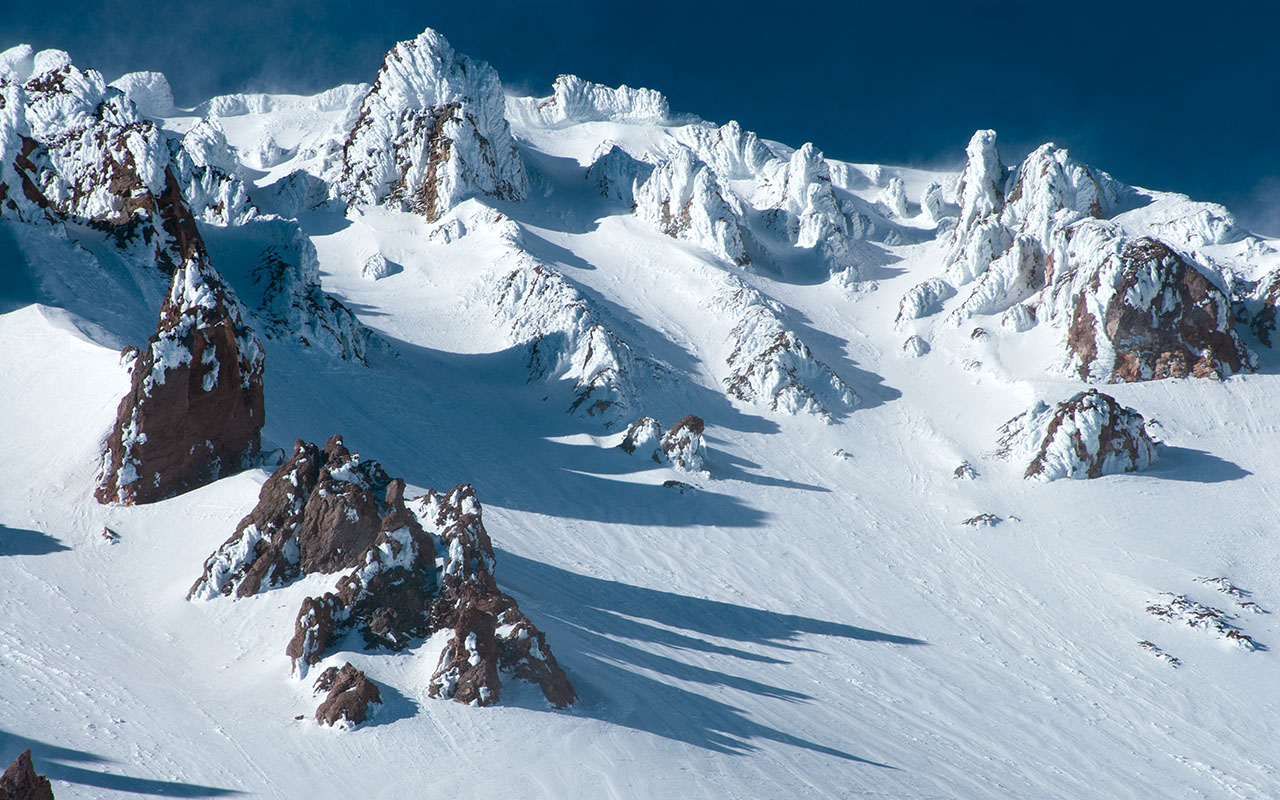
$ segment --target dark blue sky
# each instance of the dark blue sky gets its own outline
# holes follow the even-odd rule
[[[1234,0],[1215,2],[1016,2],[1012,1],[760,3],[457,0],[447,3],[278,1],[182,3],[171,0],[63,0],[8,8],[0,22],[0,47],[22,41],[69,50],[78,64],[97,67],[110,77],[136,68],[166,72],[181,105],[237,89],[315,91],[342,82],[371,81],[386,49],[430,26],[439,29],[459,50],[492,63],[510,87],[545,94],[554,75],[569,71],[600,83],[650,86],[666,93],[673,108],[720,122],[735,118],[762,135],[796,145],[811,140],[832,157],[862,162],[956,164],[974,128],[996,128],[1007,162],[1045,140],[1054,140],[1124,181],[1225,203],[1253,228],[1280,235],[1280,4]]]

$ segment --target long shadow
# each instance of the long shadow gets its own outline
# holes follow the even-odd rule
[[[1143,471],[1143,475],[1167,480],[1200,483],[1222,483],[1240,479],[1253,474],[1236,464],[1202,450],[1166,445],[1161,445],[1158,460],[1149,468]]]
[[[575,711],[598,719],[722,753],[741,754],[756,750],[755,740],[769,740],[852,761],[887,767],[822,743],[814,742],[754,721],[741,708],[674,685],[672,681],[711,687],[722,687],[773,700],[797,704],[812,701],[808,695],[657,653],[639,645],[659,645],[673,650],[734,658],[769,665],[786,665],[786,654],[809,650],[800,643],[804,636],[830,636],[875,644],[924,645],[925,641],[844,623],[819,620],[671,593],[583,575],[503,551],[498,554],[498,580],[505,589],[537,600],[525,602],[543,621],[551,617],[560,628],[552,636],[561,653],[571,653],[580,666],[567,665],[581,697]],[[778,654],[760,654],[740,645],[777,649]]]
[[[0,557],[6,556],[29,555],[44,555],[56,552],[62,552],[71,550],[55,537],[39,531],[15,528],[0,524]]]
[[[382,706],[374,711],[361,727],[368,728],[385,726],[401,720],[411,718],[417,714],[419,710],[418,704],[390,685],[380,681],[379,690],[382,701]]]
[[[243,794],[242,791],[181,782],[132,777],[94,770],[61,762],[101,765],[113,763],[109,759],[84,751],[62,747],[0,730],[0,759],[6,765],[22,752],[30,747],[36,772],[54,780],[118,792],[167,797],[204,798]]]

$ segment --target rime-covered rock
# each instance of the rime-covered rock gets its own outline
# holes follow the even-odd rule
[[[775,167],[771,182],[777,187],[774,191],[778,196],[772,205],[785,215],[787,234],[793,244],[802,248],[818,248],[834,273],[856,266],[850,248],[850,239],[862,238],[861,226],[853,224],[843,210],[833,187],[829,164],[811,143],[807,143],[792,153],[783,167]]]
[[[687,415],[675,423],[669,431],[662,437],[661,448],[665,461],[678,470],[690,472],[699,472],[703,470],[705,449],[703,439],[704,423],[702,419],[694,415]]]
[[[896,176],[891,178],[886,186],[877,197],[877,203],[886,211],[886,215],[897,218],[906,218],[908,209],[908,203],[906,195],[905,184],[901,178]]]
[[[346,140],[338,190],[349,203],[386,205],[420,214],[433,222],[467,196],[481,195],[510,200],[522,200],[528,188],[525,169],[513,141],[505,114],[505,102],[499,76],[489,65],[455,52],[445,38],[430,28],[414,39],[398,43],[386,55],[377,78],[361,103],[359,114]]]
[[[376,281],[389,276],[395,272],[389,263],[381,253],[374,253],[364,260],[361,270],[361,276],[367,280]]]
[[[914,358],[922,357],[930,352],[931,348],[927,340],[917,335],[912,335],[905,340],[902,347],[903,353],[909,357]]]
[[[1052,408],[1041,401],[1000,428],[998,456],[1026,464],[1023,477],[1047,482],[1062,478],[1089,479],[1105,475],[1138,471],[1151,465],[1158,457],[1156,444],[1145,431],[1143,416],[1133,409],[1122,406],[1112,397],[1091,388]]]
[[[528,347],[530,374],[537,379],[573,381],[574,398],[568,410],[577,415],[602,419],[607,428],[626,420],[639,406],[639,377],[654,373],[655,365],[637,356],[630,346],[605,326],[603,316],[573,284],[552,268],[521,253],[518,267],[501,278],[494,288],[493,301],[497,316],[514,343]]]
[[[344,729],[354,728],[367,720],[371,712],[371,706],[382,705],[381,692],[373,681],[369,680],[363,671],[357,669],[348,662],[341,667],[331,667],[322,672],[314,684],[313,694],[325,693],[326,697],[316,710],[317,723]]]
[[[699,161],[688,148],[679,145],[668,160],[658,165],[644,182],[637,186],[634,192],[637,216],[668,236],[692,242],[719,257],[740,265],[750,263],[741,226],[741,210],[736,196],[722,187],[711,169]]]
[[[744,130],[738,122],[732,121],[718,127],[710,123],[692,124],[673,129],[673,134],[677,140],[691,149],[699,160],[706,164],[723,180],[754,179],[760,176],[767,164],[776,160],[775,155],[756,133]]]
[[[944,302],[957,294],[955,288],[942,278],[936,277],[916,285],[906,292],[899,303],[899,309],[895,319],[895,326],[900,328],[909,321],[932,315],[942,310]]]
[[[173,115],[176,111],[171,88],[166,76],[161,72],[144,71],[124,74],[109,85],[121,90],[143,115],[154,119]]]
[[[237,157],[228,143],[221,125],[214,119],[204,119],[195,125],[177,141],[170,141],[171,158],[176,176],[191,209],[200,221],[221,226],[240,225],[258,216],[258,210],[251,202],[246,184],[236,175],[239,169]]]
[[[206,560],[202,574],[192,587],[187,597],[209,599],[222,595],[250,596],[265,588],[281,585],[304,574],[336,572],[354,566],[380,533],[384,516],[393,506],[394,496],[385,497],[392,482],[380,465],[346,449],[341,436],[332,436],[323,449],[299,439],[291,458],[278,468],[260,489],[258,504],[238,525],[235,533]]]
[[[980,222],[1000,209],[1004,201],[1004,186],[1007,174],[996,147],[996,133],[992,130],[978,130],[972,137],[966,149],[967,161],[957,190],[960,212],[952,236],[953,250],[949,260],[954,260],[957,256],[954,247],[967,242]]]
[[[942,187],[937,181],[929,183],[922,193],[920,201],[920,212],[923,218],[929,222],[936,224],[943,218],[944,201]]]
[[[663,124],[670,114],[666,98],[655,90],[622,86],[613,88],[590,82],[573,75],[559,75],[554,82],[552,95],[544,98],[507,98],[507,110],[513,120],[526,124],[554,127],[597,121],[631,123]]]
[[[539,630],[521,613],[515,600],[499,590],[494,576],[495,556],[481,517],[481,507],[470,485],[459,486],[443,496],[433,491],[406,504],[403,499],[403,482],[396,481],[399,494],[387,496],[392,509],[382,523],[382,533],[351,572],[338,581],[336,591],[304,599],[287,652],[300,675],[320,660],[331,643],[348,631],[359,631],[369,646],[400,650],[415,640],[441,632],[442,654],[428,685],[428,694],[468,704],[488,705],[499,701],[503,680],[522,679],[538,685],[551,705],[562,707],[574,702],[575,692]]]
[[[54,796],[48,779],[36,773],[32,760],[31,751],[29,748],[16,757],[0,777],[0,797],[4,800],[53,800]]]
[[[662,464],[666,456],[662,446],[663,430],[659,422],[654,418],[646,416],[638,419],[628,428],[618,448],[630,455],[638,454],[642,457],[647,457],[656,463]]]
[[[756,290],[740,284],[715,298],[716,309],[735,322],[729,336],[731,351],[727,359],[729,374],[723,381],[729,395],[745,402],[762,403],[774,411],[792,414],[802,412],[814,414],[826,419],[855,407],[859,402],[857,395],[827,365],[815,358],[797,334],[784,325],[775,306]]]
[[[636,159],[616,144],[612,144],[606,149],[602,148],[587,170],[586,179],[592,183],[602,196],[630,204],[634,202],[636,185],[645,182],[653,170],[653,166]]]
[[[194,221],[188,215],[182,220],[189,256],[175,273],[155,333],[132,364],[131,389],[121,402],[102,459],[95,495],[99,502],[133,504],[153,502],[193,489],[249,466],[260,448],[260,433],[264,420],[263,380],[264,357],[256,334],[244,325],[219,276],[207,265]]]

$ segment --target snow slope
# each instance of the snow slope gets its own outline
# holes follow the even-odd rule
[[[999,426],[1042,400],[1052,406],[1087,387],[1051,369],[1058,335],[1043,325],[1015,334],[991,316],[944,324],[964,295],[943,301],[942,313],[895,329],[900,297],[943,269],[947,228],[918,208],[930,184],[943,186],[942,216],[955,213],[957,175],[827,161],[833,206],[774,205],[799,151],[771,142],[747,160],[698,155],[740,199],[751,262],[740,266],[700,241],[667,236],[586,177],[606,142],[653,164],[723,128],[671,117],[660,97],[564,80],[556,114],[508,113],[530,200],[465,199],[436,220],[381,206],[316,205],[293,213],[316,248],[322,284],[389,345],[363,365],[281,337],[266,342],[267,446],[344,434],[346,444],[408,480],[411,494],[472,482],[497,552],[497,579],[545,633],[580,697],[570,710],[553,711],[534,687],[514,687],[496,707],[472,708],[426,696],[439,647],[430,640],[399,654],[342,650],[318,666],[353,663],[381,686],[386,706],[351,733],[316,726],[310,682],[293,679],[285,650],[301,598],[330,589],[334,576],[315,575],[250,599],[186,601],[203,563],[254,504],[268,470],[251,470],[152,506],[99,506],[90,496],[101,445],[128,384],[116,331],[146,331],[155,313],[141,289],[125,309],[55,308],[40,285],[40,247],[0,229],[5,271],[0,332],[5,454],[0,473],[0,762],[30,747],[58,797],[348,796],[1075,798],[1280,797],[1280,661],[1280,614],[1252,613],[1203,578],[1225,577],[1265,610],[1280,610],[1275,527],[1280,440],[1270,401],[1280,389],[1274,353],[1255,342],[1260,370],[1220,380],[1175,379],[1100,387],[1141,414],[1162,448],[1155,464],[1137,473],[1039,483],[995,455]],[[570,411],[582,375],[531,373],[530,349],[496,299],[501,280],[524,258],[556,271],[601,325],[646,363],[628,400],[667,426],[690,412],[706,420],[704,472],[681,472],[617,449],[626,427]],[[219,100],[226,138],[257,173],[257,191],[298,168],[323,178],[361,91],[340,98]],[[825,413],[729,391],[741,308],[724,297],[757,292],[773,326],[804,343],[794,378],[824,400]],[[1223,610],[1262,647],[1251,652],[1209,630],[1147,613],[1165,592]],[[1257,240],[1252,257],[1238,241],[1197,247],[1252,280],[1275,267],[1273,244]],[[802,216],[857,260],[856,277],[789,237]],[[896,208],[876,204],[894,177],[903,181],[908,219]],[[263,173],[264,136],[292,153]],[[397,268],[375,281],[361,274],[375,253]],[[913,331],[935,345],[920,359],[901,351]],[[540,341],[578,352],[566,325]],[[1138,643],[1145,640],[1178,659],[1176,668]],[[165,121],[179,133],[195,122],[188,114]],[[962,461],[974,466],[972,481],[954,475]]]

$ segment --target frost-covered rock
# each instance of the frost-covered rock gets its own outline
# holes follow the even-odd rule
[[[31,749],[29,748],[15,758],[0,777],[0,798],[7,800],[54,800],[50,782],[47,778],[36,773],[32,759]]]
[[[716,310],[736,322],[729,336],[732,349],[727,359],[729,374],[723,381],[730,396],[746,402],[762,403],[774,411],[792,414],[802,412],[814,414],[830,421],[831,417],[855,407],[859,402],[857,395],[825,364],[814,357],[809,349],[796,333],[785,326],[779,316],[779,309],[756,290],[740,284],[715,298]]]
[[[176,112],[171,87],[165,75],[159,72],[144,71],[128,73],[113,81],[110,86],[121,90],[143,116],[155,119],[170,116]]]
[[[443,495],[433,491],[406,504],[401,494],[387,494],[393,510],[383,519],[381,536],[360,558],[357,567],[337,582],[336,591],[304,599],[287,652],[300,675],[321,659],[329,646],[348,631],[360,632],[369,646],[401,651],[415,640],[439,633],[444,644],[438,665],[428,682],[428,694],[468,704],[489,705],[499,701],[503,680],[521,679],[538,685],[549,702],[558,708],[571,704],[577,695],[540,632],[521,611],[514,599],[499,590],[494,575],[495,557],[481,518],[481,507],[470,485],[462,485]],[[403,493],[402,480],[391,484]]]
[[[661,448],[665,461],[675,469],[688,472],[699,472],[703,470],[705,449],[703,441],[704,423],[702,419],[694,415],[687,415],[675,423],[669,431],[662,437]]]
[[[387,277],[395,272],[391,265],[381,253],[374,253],[364,260],[361,270],[361,276],[368,280],[375,281]]]
[[[170,143],[174,173],[193,213],[203,222],[221,226],[240,225],[256,217],[259,212],[250,199],[247,185],[236,174],[239,168],[235,153],[227,141],[224,131],[216,120],[206,119],[196,124],[179,140]]]
[[[688,148],[680,146],[641,183],[634,190],[636,213],[640,218],[668,236],[692,242],[719,257],[740,265],[750,263],[741,226],[741,210],[735,195],[722,187],[711,169],[699,161]]]
[[[944,201],[943,192],[941,184],[935,181],[930,183],[923,191],[920,201],[920,212],[925,221],[936,224],[943,218]]]
[[[738,122],[732,121],[718,127],[710,123],[691,124],[674,129],[673,134],[678,141],[691,149],[699,160],[706,164],[723,180],[754,179],[761,175],[766,165],[776,160],[775,155],[754,132],[744,130]]]
[[[1156,444],[1146,432],[1142,415],[1133,409],[1122,406],[1112,397],[1091,389],[1053,407],[1041,402],[1006,423],[1000,430],[998,456],[1026,464],[1024,478],[1045,481],[1067,478],[1085,479],[1136,471],[1150,466],[1157,458]]]
[[[612,145],[598,155],[587,170],[586,179],[592,183],[602,196],[630,204],[634,202],[634,187],[645,182],[653,170],[653,165],[637,160],[616,144]]]
[[[646,416],[638,419],[628,428],[618,448],[630,455],[638,454],[642,457],[646,457],[659,464],[663,463],[666,456],[662,446],[663,432],[660,422],[651,417]]]
[[[1006,170],[1000,159],[996,146],[996,133],[992,130],[978,130],[972,137],[966,149],[967,159],[966,166],[961,176],[957,196],[960,206],[960,212],[952,237],[953,247],[969,240],[976,226],[983,220],[997,211],[1003,205]],[[952,260],[956,257],[953,249]]]
[[[261,428],[264,422],[263,379],[264,360],[261,346],[254,332],[244,325],[219,276],[206,265],[194,221],[188,215],[183,222],[188,231],[190,254],[183,266],[176,271],[154,335],[132,364],[130,390],[120,403],[115,424],[107,440],[94,495],[100,503],[140,504],[157,501],[198,487],[249,466],[259,449]]]
[[[852,224],[833,188],[829,164],[810,142],[795,150],[783,166],[773,167],[774,175],[770,177],[777,198],[772,205],[785,215],[787,234],[794,245],[803,248],[818,248],[834,273],[856,266],[850,247],[850,240],[862,237],[861,225]]]
[[[274,472],[260,490],[258,504],[239,524],[235,533],[206,560],[202,574],[188,593],[188,598],[212,599],[220,595],[250,596],[261,590],[284,584],[303,574],[335,572],[353,566],[378,535],[382,519],[392,504],[382,498],[392,481],[376,461],[365,460],[347,450],[340,435],[334,435],[322,449],[299,439],[291,458]]]
[[[1160,593],[1160,600],[1149,604],[1146,609],[1148,613],[1169,623],[1180,622],[1190,627],[1203,630],[1246,651],[1251,652],[1261,649],[1252,637],[1245,633],[1230,621],[1234,617],[1220,609],[1199,603],[1182,594]]]
[[[381,693],[376,684],[369,680],[363,671],[357,669],[348,662],[341,667],[331,667],[322,672],[314,684],[313,694],[325,693],[326,697],[316,710],[316,719],[319,724],[346,729],[351,729],[365,722],[371,713],[371,706],[382,705]]]
[[[445,38],[430,28],[414,39],[398,43],[387,54],[375,81],[362,102],[357,119],[346,140],[338,188],[345,201],[360,204],[385,204],[436,220],[466,197],[480,195],[510,200],[522,200],[527,190],[526,174],[504,114],[505,102],[499,76],[489,65],[455,52]]]
[[[901,219],[907,217],[908,205],[904,181],[899,177],[892,177],[886,186],[877,197],[877,203],[886,211],[886,215]]]
[[[927,340],[917,335],[912,335],[905,340],[902,347],[903,353],[909,357],[916,358],[922,357],[930,352],[931,348]]]
[[[532,376],[537,379],[572,381],[573,399],[568,411],[577,415],[601,419],[607,429],[628,419],[639,406],[639,381],[655,373],[655,365],[637,356],[630,346],[605,326],[603,317],[576,287],[556,271],[521,253],[519,267],[503,276],[494,288],[492,298],[497,316],[514,343],[528,347],[528,365]]]
[[[613,88],[590,82],[573,75],[559,75],[554,82],[552,95],[544,98],[507,98],[507,109],[512,119],[527,124],[555,127],[596,121],[630,123],[663,124],[670,114],[666,98],[655,90],[622,86]]]

